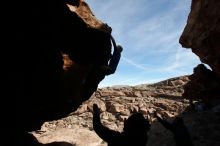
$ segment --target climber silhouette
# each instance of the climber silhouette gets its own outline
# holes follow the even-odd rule
[[[123,50],[122,46],[118,45],[116,45],[116,43],[113,37],[112,36],[111,34],[111,39],[114,49],[113,53],[108,65],[109,69],[106,71],[106,75],[109,75],[115,73],[116,70],[121,57],[121,53]]]
[[[159,117],[155,111],[155,116],[160,123],[167,129],[171,131],[174,137],[174,138],[176,145],[177,146],[193,146],[191,138],[189,133],[184,123],[182,118],[180,117],[176,117],[173,121],[172,123],[167,122],[166,120]]]
[[[130,116],[124,123],[124,125],[123,132],[118,132],[110,129],[102,125],[100,117],[100,111],[97,105],[95,103],[93,106],[93,127],[98,136],[108,143],[108,146],[146,146],[147,142],[147,132],[149,131],[150,127],[149,121],[145,119],[143,115],[140,113],[136,113]]]

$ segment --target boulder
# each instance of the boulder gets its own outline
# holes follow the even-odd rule
[[[10,55],[10,59],[5,63],[5,67],[7,83],[7,94],[8,92],[11,100],[4,104],[15,112],[15,120],[16,138],[19,142],[14,145],[22,145],[26,138],[21,136],[26,132],[39,129],[44,121],[59,119],[66,116],[75,110],[85,99],[81,99],[81,91],[88,92],[82,84],[85,80],[85,77],[89,77],[91,69],[90,64],[100,65],[107,63],[111,55],[111,43],[110,38],[111,32],[111,28],[96,18],[85,1],[79,0],[49,0],[25,1],[17,1],[10,4],[10,8],[4,14],[10,23],[5,30],[9,30],[6,36],[10,36],[4,54]],[[88,98],[94,92],[89,92]],[[7,115],[11,111],[5,111]]]
[[[194,53],[199,57],[202,62],[208,64],[215,73],[220,77],[220,11],[219,9],[220,5],[220,1],[218,0],[192,0],[191,9],[191,10],[188,17],[187,23],[181,36],[179,41],[182,46],[186,48],[191,48],[193,53]]]

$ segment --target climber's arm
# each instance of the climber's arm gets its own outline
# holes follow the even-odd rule
[[[104,140],[104,141],[109,142],[114,141],[120,134],[121,133],[111,130],[108,128],[102,125],[100,117],[100,112],[98,107],[95,103],[93,106],[93,127],[98,136]]]
[[[113,37],[111,36],[112,43],[114,47],[114,50],[111,58],[109,62],[109,66],[111,70],[105,74],[108,75],[115,73],[116,70],[121,57],[121,53],[123,50],[122,46],[118,45],[116,45],[116,43]]]

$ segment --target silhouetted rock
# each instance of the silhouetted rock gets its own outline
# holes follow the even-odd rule
[[[198,56],[202,62],[208,64],[215,73],[220,77],[220,23],[220,1],[218,0],[192,0],[191,8],[191,12],[189,14],[186,26],[179,40],[183,47],[187,48],[191,48],[194,53]]]
[[[21,133],[39,129],[42,123],[48,120],[52,120],[59,119],[66,116],[80,105],[83,100],[80,97],[82,89],[82,83],[85,77],[89,75],[90,68],[90,64],[100,65],[101,64],[107,64],[111,54],[111,43],[110,38],[111,32],[111,28],[99,20],[95,18],[88,6],[84,1],[72,0],[74,1],[62,0],[47,0],[29,1],[24,0],[11,3],[10,8],[5,14],[9,23],[7,29],[10,36],[4,54],[10,57],[6,62],[6,69],[8,89],[7,93],[11,94],[6,106],[12,108],[15,113],[15,119],[16,123],[15,128],[17,130],[16,134],[22,137]],[[66,3],[71,3],[72,5]]]
[[[220,0],[192,0],[191,7],[191,11],[189,14],[186,26],[179,40],[181,45],[186,48],[191,48],[192,52],[196,54],[200,59],[203,63],[208,64],[211,70],[207,69],[203,64],[201,64],[194,68],[194,73],[188,78],[191,80],[184,88],[184,92],[183,96],[191,100],[196,99],[202,99],[202,102],[206,104],[206,106],[215,106],[216,102],[214,99],[219,98],[220,94],[219,92],[220,86],[220,8],[219,10],[220,4]],[[201,106],[205,106],[199,105],[201,110]]]

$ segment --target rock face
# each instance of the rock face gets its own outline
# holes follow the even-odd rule
[[[220,1],[216,0],[192,0],[191,8],[191,12],[190,12],[188,17],[187,24],[181,36],[179,41],[182,46],[186,48],[191,48],[193,53],[197,55],[203,63],[210,65],[211,70],[207,69],[204,65],[199,65],[194,69],[194,73],[189,77],[191,81],[187,84],[185,88],[185,92],[183,96],[187,98],[198,99],[202,99],[204,100],[218,98],[219,96],[218,90],[220,89],[220,8],[219,10],[220,5]]]
[[[180,43],[183,47],[187,48],[191,48],[194,53],[199,56],[200,60],[204,63],[208,64],[215,73],[220,77],[220,8],[219,10],[220,5],[220,1],[218,0],[192,0],[191,8],[191,12],[190,12],[188,17],[187,24],[180,38]]]
[[[170,122],[177,115],[181,115],[191,135],[195,146],[204,146],[211,145],[216,146],[220,144],[218,139],[220,131],[219,130],[219,117],[211,111],[201,112],[189,112],[186,110],[189,104],[188,100],[182,97],[183,91],[183,86],[187,84],[189,80],[187,76],[181,76],[183,77],[174,78],[150,85],[145,85],[118,87],[111,87],[98,89],[89,100],[85,101],[77,110],[67,117],[59,120],[45,122],[42,126],[40,131],[34,131],[33,133],[38,140],[43,143],[47,143],[55,141],[65,141],[75,145],[76,146],[106,146],[107,144],[100,139],[93,130],[92,121],[93,105],[94,103],[98,104],[101,111],[101,120],[103,124],[111,129],[118,131],[122,131],[124,124],[124,120],[128,118],[133,113],[138,112],[143,113],[144,117],[149,119],[151,126],[148,136],[148,142],[147,146],[175,146],[174,140],[171,133],[155,120],[154,113],[156,111]],[[61,144],[60,146],[65,146]]]
[[[111,55],[111,42],[110,40],[111,28],[96,18],[87,5],[83,0],[49,0],[27,1],[18,1],[10,3],[10,12],[5,12],[10,23],[7,36],[10,35],[8,45],[6,45],[5,54],[10,56],[5,65],[5,69],[7,76],[8,91],[10,99],[5,106],[15,111],[17,135],[15,136],[17,141],[23,142],[23,134],[30,131],[39,129],[42,123],[48,120],[54,120],[64,117],[69,113],[73,111],[80,105],[83,100],[79,98],[82,90],[88,92],[82,85],[85,77],[89,77],[90,65],[99,66],[107,63]],[[20,145],[18,143],[14,145]]]

